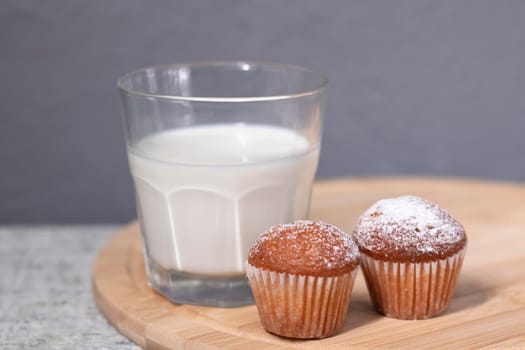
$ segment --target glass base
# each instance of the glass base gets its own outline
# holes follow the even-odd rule
[[[152,260],[148,258],[147,264],[149,281],[152,288],[165,297],[175,303],[182,304],[189,304],[205,306],[226,307],[236,307],[249,305],[254,303],[253,295],[247,279],[245,275],[220,276],[216,277],[165,269]]]

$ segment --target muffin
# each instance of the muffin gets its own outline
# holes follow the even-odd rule
[[[305,220],[271,227],[258,238],[249,252],[247,267],[247,274],[253,293],[262,325],[267,331],[281,336],[293,338],[322,338],[330,336],[339,331],[344,324],[354,281],[359,263],[359,251],[351,237],[336,227],[325,223]]]
[[[391,317],[402,319],[422,319],[434,316],[444,311],[450,303],[465,253],[467,239],[463,226],[448,213],[430,201],[414,196],[402,196],[400,197],[380,200],[371,206],[358,220],[353,235],[361,253],[361,265],[372,301],[379,312]]]

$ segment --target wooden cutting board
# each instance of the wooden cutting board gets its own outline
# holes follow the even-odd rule
[[[147,284],[138,225],[133,223],[125,227],[98,253],[93,271],[93,292],[99,308],[111,324],[127,337],[146,349],[275,349],[418,348],[525,348],[525,186],[516,184],[448,179],[401,178],[341,180],[317,183],[313,191],[312,218],[335,224],[350,233],[358,215],[377,199],[403,194],[416,194],[436,202],[461,221],[467,230],[469,245],[455,295],[446,313],[432,319],[417,321],[402,321],[381,316],[372,309],[362,275],[358,275],[354,289],[345,326],[338,335],[322,340],[289,340],[272,335],[262,330],[255,306],[226,309],[173,304],[152,291]]]

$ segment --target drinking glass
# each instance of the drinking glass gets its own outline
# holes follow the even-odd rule
[[[148,277],[151,287],[174,302],[225,307],[233,307],[253,303],[252,295],[245,276],[245,266],[249,249],[259,235],[270,226],[308,217],[311,189],[318,163],[326,85],[325,79],[318,73],[296,66],[247,62],[209,62],[148,67],[124,75],[118,82],[122,100],[125,132],[130,170],[134,182],[137,210],[145,249],[144,253]]]

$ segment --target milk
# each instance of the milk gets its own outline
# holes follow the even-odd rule
[[[150,259],[165,269],[201,274],[226,275],[242,274],[249,249],[259,234],[272,225],[308,217],[311,187],[317,167],[319,148],[310,146],[306,138],[288,129],[269,126],[253,126],[242,124],[222,124],[224,125],[201,126],[169,130],[147,137],[128,150],[131,171],[135,184],[138,211],[141,219],[146,247]]]

